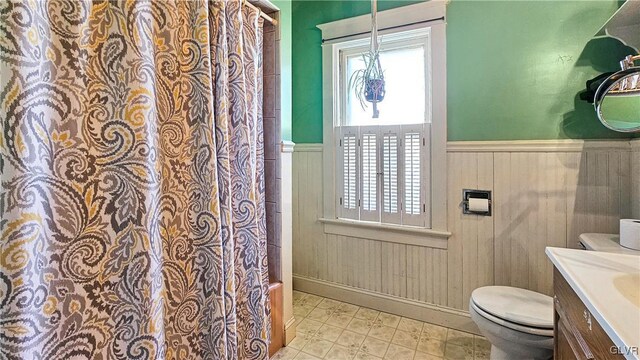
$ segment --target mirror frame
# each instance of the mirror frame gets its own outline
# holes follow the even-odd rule
[[[615,128],[609,125],[603,117],[601,110],[601,105],[605,96],[608,92],[617,82],[619,80],[633,74],[640,74],[640,67],[631,67],[626,69],[616,72],[603,81],[598,87],[595,93],[594,100],[594,105],[598,119],[607,128],[614,131],[626,133],[640,132],[640,125],[633,128],[625,129]]]

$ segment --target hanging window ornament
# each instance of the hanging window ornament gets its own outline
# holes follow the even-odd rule
[[[349,86],[355,93],[363,109],[367,107],[366,101],[372,103],[373,107],[373,113],[372,118],[379,118],[379,112],[376,104],[383,100],[385,95],[385,87],[384,74],[380,63],[379,54],[379,45],[377,23],[377,0],[372,0],[372,8],[371,17],[372,21],[371,32],[370,49],[362,55],[365,66],[365,68],[357,70],[352,74],[349,82]]]

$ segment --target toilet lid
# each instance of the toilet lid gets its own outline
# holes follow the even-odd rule
[[[473,302],[481,309],[494,316],[508,321],[526,326],[548,329],[553,329],[553,299],[549,296],[528,290],[518,288],[502,286],[488,286],[473,290],[471,297]]]

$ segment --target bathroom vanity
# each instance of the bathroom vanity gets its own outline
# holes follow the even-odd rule
[[[640,359],[640,256],[558,248],[547,248],[546,252],[554,265],[554,307],[555,313],[554,360],[575,359]]]
[[[610,358],[623,359],[622,355],[611,354],[609,350],[615,346],[613,342],[595,319],[592,318],[589,311],[556,268],[554,274],[554,323],[555,327],[554,336],[556,340],[554,344],[554,358],[558,360],[569,359],[601,359]]]

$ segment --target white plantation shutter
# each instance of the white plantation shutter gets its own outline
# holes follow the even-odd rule
[[[402,127],[402,134],[403,174],[402,178],[403,190],[403,201],[402,222],[404,225],[425,226],[427,212],[425,195],[428,189],[429,183],[426,170],[427,166],[425,158],[428,153],[427,138],[425,129],[429,125],[407,125]]]
[[[337,173],[339,181],[338,185],[340,216],[344,218],[358,219],[358,185],[359,180],[358,147],[358,135],[356,127],[343,127],[339,129],[340,140],[338,142],[338,169]]]
[[[378,131],[376,127],[360,127],[360,149],[361,159],[360,163],[361,171],[360,219],[370,221],[379,221],[379,203],[378,199],[379,195],[378,168]]]
[[[380,128],[382,133],[381,150],[382,171],[381,218],[381,222],[400,224],[400,216],[401,206],[399,180],[399,146],[400,142],[399,135],[399,126],[385,126]]]
[[[421,211],[421,198],[420,194],[421,180],[421,159],[420,152],[422,140],[421,133],[417,132],[408,132],[404,134],[404,155],[405,159],[404,166],[405,173],[404,182],[404,195],[405,200],[404,205],[404,210],[406,214],[419,214]]]
[[[414,125],[392,125],[349,127],[345,126],[338,128],[337,133],[339,137],[337,166],[339,217],[349,219],[425,227],[430,227],[430,207],[429,203],[430,177],[430,145],[429,138],[430,124],[418,124]]]

